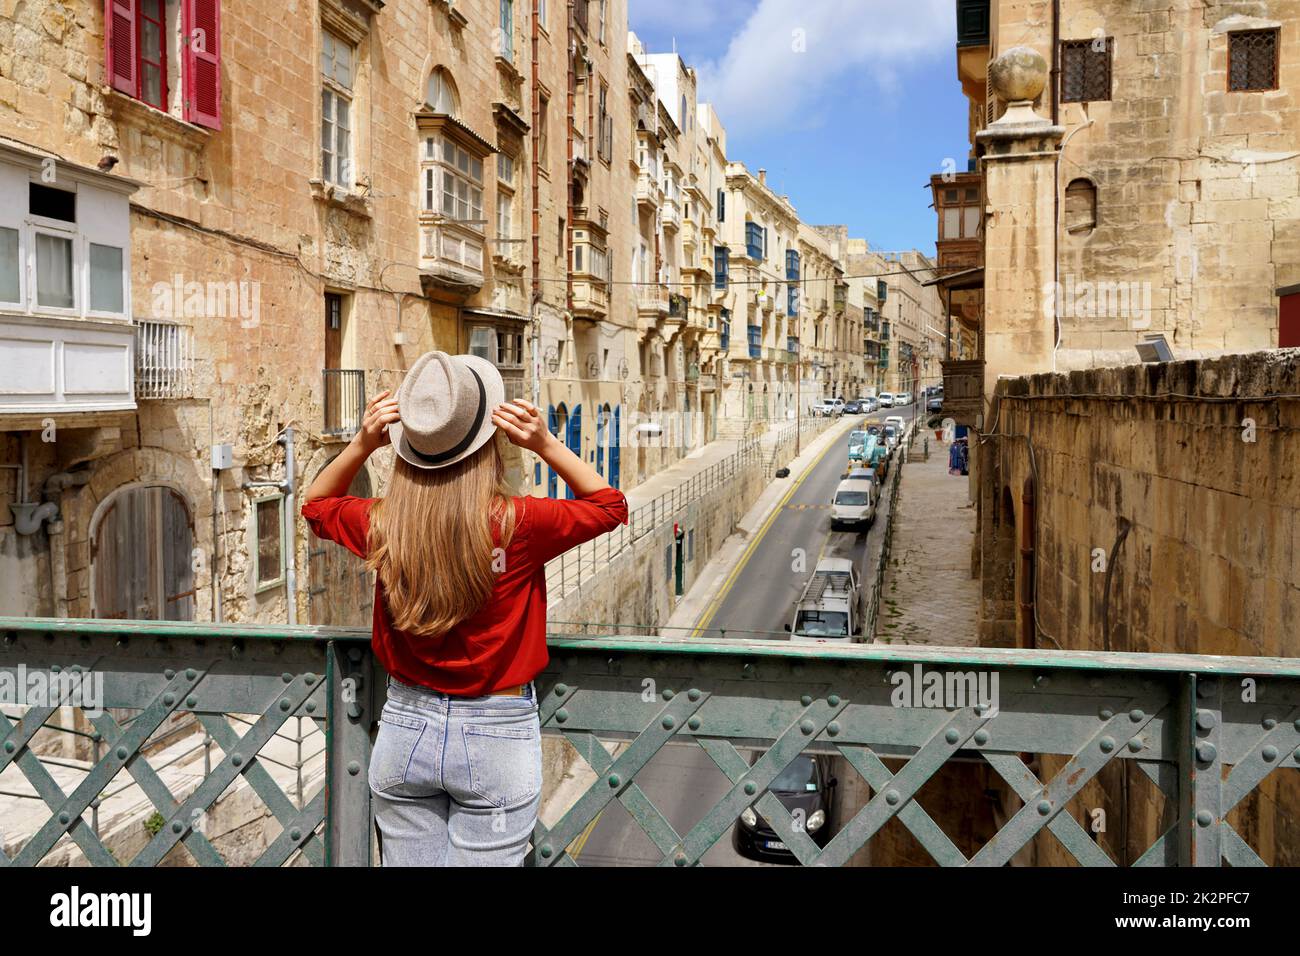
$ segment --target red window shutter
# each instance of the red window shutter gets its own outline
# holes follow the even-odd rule
[[[217,130],[221,129],[220,50],[220,0],[182,0],[183,10],[184,119],[189,122]]]
[[[136,20],[135,0],[105,0],[105,72],[112,88],[133,96],[137,95]]]

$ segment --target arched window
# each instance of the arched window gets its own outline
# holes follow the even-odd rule
[[[429,78],[426,89],[426,104],[433,112],[454,116],[458,115],[458,96],[454,82],[447,70],[441,67],[436,67],[432,72]]]
[[[1087,178],[1078,178],[1068,184],[1065,191],[1065,229],[1071,235],[1087,236],[1097,225],[1097,192],[1095,184]]]

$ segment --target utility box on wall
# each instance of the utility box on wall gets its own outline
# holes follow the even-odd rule
[[[1279,298],[1278,348],[1300,347],[1300,283],[1279,288],[1276,293]]]

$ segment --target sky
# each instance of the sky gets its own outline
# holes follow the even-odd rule
[[[677,51],[699,75],[699,100],[713,104],[728,134],[728,159],[744,162],[751,172],[767,168],[768,184],[789,197],[803,221],[813,224],[846,223],[852,236],[868,239],[873,248],[888,251],[915,248],[933,257],[936,228],[928,177],[947,168],[965,169],[968,106],[956,75],[954,0],[629,0],[629,24],[650,53]]]

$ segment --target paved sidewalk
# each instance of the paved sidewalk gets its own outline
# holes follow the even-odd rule
[[[971,550],[975,529],[975,509],[968,501],[968,478],[948,474],[948,445],[929,432],[929,461],[909,458],[902,476],[896,502],[891,557],[885,573],[876,638],[883,643],[960,646],[974,646],[978,641],[979,581],[970,576]],[[923,431],[912,446],[912,454],[919,456],[927,436]]]

